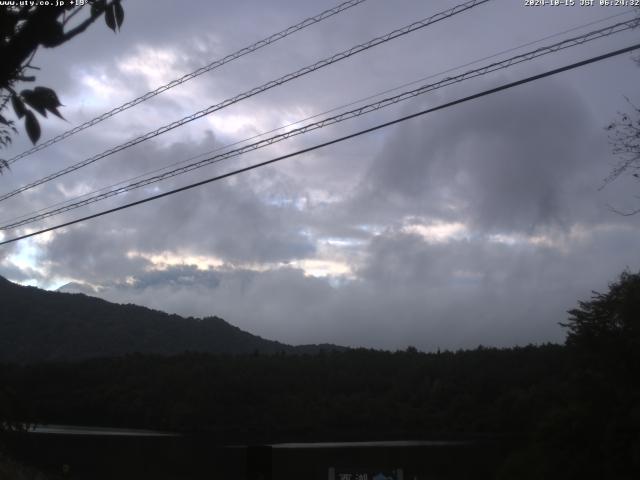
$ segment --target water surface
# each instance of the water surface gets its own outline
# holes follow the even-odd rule
[[[28,430],[29,433],[38,434],[73,435],[104,436],[122,436],[145,437],[153,437],[176,436],[180,434],[150,430],[111,428],[106,427],[84,426],[62,425],[36,425]]]

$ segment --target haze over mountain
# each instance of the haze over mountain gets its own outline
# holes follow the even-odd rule
[[[98,296],[98,292],[95,288],[90,285],[86,284],[82,282],[70,282],[63,285],[56,289],[57,292],[65,293],[69,293],[73,294],[78,293],[84,294],[90,296]]]
[[[201,319],[190,317],[186,318],[130,304],[120,305],[79,293],[52,292],[32,287],[20,286],[0,277],[0,361],[28,363],[42,361],[75,360],[97,357],[115,356],[133,353],[178,354],[186,351],[216,353],[244,354],[257,352],[262,353],[312,353],[322,349],[341,348],[331,345],[318,346],[314,345],[296,347],[265,339],[241,330],[220,318],[213,316]]]

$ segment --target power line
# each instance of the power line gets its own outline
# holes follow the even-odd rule
[[[513,82],[496,87],[409,115],[387,122],[344,136],[262,162],[239,169],[143,199],[77,219],[51,227],[0,242],[0,246],[45,233],[142,204],[223,179],[252,170],[344,141],[415,118],[502,91],[547,77],[626,53],[640,48],[640,42],[636,44],[585,60],[551,70]]]
[[[557,37],[589,26],[632,13],[636,13],[632,11],[626,11],[583,24],[529,42],[513,47],[495,53],[448,69],[443,71],[426,76],[421,78],[375,94],[336,108],[316,116],[346,107],[401,89],[441,75],[455,71],[465,67],[473,65],[483,61],[492,59],[505,54]]]
[[[274,43],[308,27],[362,3],[368,0],[349,0],[296,24],[226,56],[183,76],[142,95],[119,106],[65,132],[27,150],[9,159],[6,163],[11,164],[38,151],[42,150],[85,129],[95,125],[117,114],[154,97],[172,88],[239,58]]]
[[[155,137],[226,107],[307,74],[347,58],[376,46],[413,32],[468,10],[482,4],[486,3],[491,0],[471,0],[464,3],[376,38],[364,43],[355,46],[303,68],[228,99],[150,132],[77,163],[10,192],[0,196],[0,201],[3,201],[25,191],[91,164],[101,159]]]
[[[640,23],[639,18],[633,20],[622,22],[550,45],[472,70],[456,76],[446,78],[435,83],[424,85],[416,89],[404,92],[316,122],[222,153],[161,174],[146,178],[137,182],[77,201],[58,208],[51,207],[48,211],[11,223],[0,226],[0,230],[7,230],[28,224],[85,206],[170,178],[187,173],[193,170],[256,150],[284,140],[373,112],[392,105],[447,86],[494,72],[500,70],[553,53],[634,28]]]
[[[45,207],[0,221],[3,224],[23,219],[27,217],[41,213],[59,206],[74,203],[85,197],[94,196],[100,192],[106,191],[118,186],[170,168],[179,165],[189,162],[213,153],[222,150],[244,143],[280,130],[294,126],[313,119],[381,96],[460,69],[472,65],[533,45],[590,26],[615,18],[635,13],[632,9],[573,27],[499,52],[435,73],[359,99],[304,118],[254,135],[250,137],[217,147],[199,154],[129,178],[71,198],[53,204]],[[41,218],[29,217],[30,223]],[[11,225],[6,225],[0,229],[8,229]]]

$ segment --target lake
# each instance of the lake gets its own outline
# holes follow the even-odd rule
[[[492,478],[495,465],[499,463],[502,448],[497,442],[484,440],[466,441],[387,441],[288,443],[252,446],[242,445],[220,445],[204,436],[181,435],[158,431],[58,425],[38,426],[29,433],[13,435],[8,443],[10,453],[19,460],[59,477],[65,467],[68,472],[65,478],[81,480],[133,479],[137,480],[151,478],[155,480],[230,479],[327,480],[344,478],[373,480],[374,476],[381,473],[387,478],[403,480],[421,480],[432,479],[451,480]]]

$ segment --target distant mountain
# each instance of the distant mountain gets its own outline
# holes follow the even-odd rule
[[[65,293],[79,293],[91,296],[97,296],[97,292],[95,288],[87,284],[82,283],[78,282],[70,282],[60,287],[55,291]]]
[[[328,350],[344,348],[331,345],[292,346],[262,338],[241,330],[217,317],[199,319],[191,317],[186,318],[131,304],[121,305],[86,295],[47,291],[33,287],[21,286],[0,277],[0,362],[13,362],[28,363],[44,361],[75,360],[97,357],[118,356],[133,353],[178,354],[186,351],[197,352],[240,354],[251,353],[315,353],[322,349]]]

